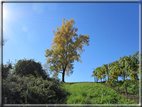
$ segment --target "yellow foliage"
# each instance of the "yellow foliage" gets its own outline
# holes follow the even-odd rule
[[[75,59],[81,63],[80,54],[85,50],[81,49],[86,45],[83,44],[89,45],[89,37],[86,33],[86,35],[79,35],[79,37],[76,33],[78,29],[78,28],[73,27],[74,23],[74,19],[68,20],[63,19],[62,22],[62,26],[57,27],[57,31],[56,33],[54,29],[53,32],[55,36],[53,39],[53,43],[51,45],[53,51],[50,51],[47,49],[45,57],[49,57],[48,58],[47,62],[52,64],[54,65],[50,65],[50,67],[52,71],[56,70],[60,71],[62,68],[66,68],[66,75],[69,75],[69,72],[72,67],[71,63],[73,63]],[[77,53],[78,51],[79,53],[79,54]],[[57,66],[52,66],[55,65]],[[57,62],[58,60],[58,64]],[[68,66],[69,65],[71,66]]]

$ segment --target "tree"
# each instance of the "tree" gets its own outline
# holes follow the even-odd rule
[[[96,76],[97,80],[98,83],[97,72],[94,68],[93,75],[92,73],[91,77],[94,77],[94,81],[95,83],[95,78]]]
[[[3,65],[2,76],[3,79],[5,79],[9,76],[10,72],[10,69],[12,69],[12,63],[9,62],[11,61],[7,62],[7,64]]]
[[[105,80],[106,80],[106,76],[105,71],[103,68],[103,66],[100,67],[100,72],[102,76],[102,79]]]
[[[107,80],[105,79],[107,75],[108,77],[108,81],[109,79],[109,74],[108,65],[107,64],[103,64],[103,66],[99,67],[98,67],[95,69],[94,70],[92,75],[90,76],[93,77],[94,75],[94,79],[96,76],[97,80],[99,79],[99,81],[100,79],[102,83],[102,79],[103,79]],[[97,82],[98,82],[98,81],[97,81]]]
[[[130,61],[129,57],[125,56],[124,55],[121,59],[121,57],[119,58],[120,60],[119,61],[120,67],[122,71],[123,81],[124,83],[123,84],[125,87],[125,93],[127,96],[127,81],[125,83],[125,76],[127,80],[128,75],[128,69],[129,71],[128,67],[130,66]]]
[[[6,79],[9,74],[9,71],[12,67],[11,63],[9,61],[7,65],[3,65],[3,63],[0,65],[0,69],[3,71],[2,74],[2,78],[5,79]],[[6,40],[2,40],[2,43],[0,40],[0,47],[4,45],[4,43],[8,40],[4,39]],[[4,70],[2,70],[2,69],[3,69]]]
[[[135,52],[132,57],[130,54],[129,59],[129,63],[127,59],[128,73],[128,74],[131,79],[130,78],[131,82],[132,82],[135,84],[133,85],[135,89],[136,87],[137,91],[138,92],[139,92],[138,83],[139,85],[138,81],[139,67],[139,56],[137,55],[140,55],[139,52]]]
[[[39,77],[40,76],[44,79],[46,79],[48,76],[45,71],[44,69],[43,71],[41,64],[38,62],[36,62],[32,59],[29,60],[25,59],[23,60],[18,60],[16,64],[14,66],[14,73],[13,74],[24,76],[26,76],[30,74],[36,77]]]
[[[109,71],[110,79],[111,81],[115,81],[117,78],[116,74],[115,65],[117,61],[116,61],[109,63],[108,68],[109,66]]]
[[[136,52],[132,55],[134,56],[129,56],[131,64],[130,62],[129,67],[129,74],[130,78],[135,79],[133,80],[138,80],[139,68],[139,55],[138,57],[139,53],[140,52]]]
[[[118,61],[115,61],[114,60],[112,70],[114,76],[115,74],[114,80],[115,78],[118,82],[118,77],[121,76],[121,72],[122,73],[120,69],[120,65]]]
[[[125,87],[125,92],[127,96],[127,86],[128,82],[127,80],[125,83],[125,76],[128,81],[128,77],[129,76],[132,80],[132,76],[136,82],[138,78],[138,74],[137,76],[138,72],[138,62],[139,64],[138,59],[139,59],[138,56],[138,52],[135,52],[132,57],[131,55],[128,56],[123,56],[121,59],[121,56],[119,61],[122,71],[123,79]]]
[[[122,59],[120,56],[119,60],[120,68],[122,72],[123,82],[125,81],[125,77],[126,73],[124,69],[125,67],[125,60],[123,59],[127,56],[123,56]]]
[[[72,19],[68,21],[65,22],[65,19],[63,19],[61,27],[57,27],[57,32],[56,32],[53,30],[55,36],[53,40],[52,47],[52,49],[47,49],[45,52],[45,57],[47,57],[47,66],[49,63],[49,67],[50,73],[53,73],[53,77],[56,76],[58,76],[58,73],[62,73],[62,82],[64,82],[64,80],[65,72],[67,76],[68,75],[73,73],[73,64],[74,60],[78,60],[76,61],[81,62],[80,55],[84,50],[85,49],[81,49],[86,45],[89,46],[89,37],[86,33],[86,35],[79,35],[79,37],[76,33],[78,29],[78,28],[73,27],[74,21],[74,19]]]
[[[109,73],[108,64],[103,64],[102,68],[105,73],[105,74],[108,78],[108,82],[109,80]]]
[[[121,70],[119,70],[119,62],[118,61],[114,61],[108,64],[108,74],[109,78],[106,82],[107,84],[112,85],[112,84],[116,79],[118,82],[118,76],[121,76]]]
[[[107,69],[104,68],[105,65],[104,66],[98,67],[96,69],[94,69],[93,74],[91,75],[92,78],[93,76],[97,78],[97,80],[99,79],[99,80],[101,80],[102,83],[102,79],[105,79],[106,78],[106,73],[107,71],[106,71]],[[97,81],[98,82],[98,81]]]
[[[102,69],[101,67],[98,67],[94,70],[98,73],[96,74],[98,79],[101,80],[102,83],[103,74]]]

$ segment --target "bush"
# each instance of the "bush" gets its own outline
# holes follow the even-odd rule
[[[46,74],[45,69],[44,71],[40,62],[36,62],[32,59],[29,60],[25,59],[21,59],[23,60],[18,60],[16,64],[14,66],[14,74],[22,76],[26,76],[30,74],[31,74],[36,77],[40,77],[40,75],[43,79],[47,79],[48,77],[47,72]]]
[[[63,91],[66,91],[62,89],[59,83],[60,82],[54,81],[43,80],[43,78],[41,77],[37,78],[32,75],[30,75],[26,77],[25,76],[21,77],[18,75],[11,75],[5,80],[3,80],[3,96],[2,100],[3,104],[37,104],[58,104],[62,103],[63,99],[61,98],[65,98],[65,97],[67,93]]]

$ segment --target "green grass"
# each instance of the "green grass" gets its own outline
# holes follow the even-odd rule
[[[33,76],[25,77],[21,77],[17,75],[14,75],[9,77],[5,80],[3,80],[3,100],[2,100],[4,104],[52,104],[138,104],[138,96],[136,93],[130,94],[133,92],[137,92],[135,91],[139,88],[133,88],[134,83],[130,82],[129,81],[128,90],[128,94],[127,98],[124,94],[124,89],[120,87],[122,87],[123,82],[117,81],[112,84],[112,86],[110,86],[104,83],[93,83],[88,82],[80,83],[59,83],[56,81],[51,80],[53,81],[44,80],[41,78],[36,78]],[[117,90],[118,86],[121,89]]]
[[[138,79],[138,83],[136,86],[135,81],[126,80],[128,84],[127,87],[127,95],[125,94],[125,90],[123,84],[123,82],[121,81],[117,81],[113,82],[112,86],[110,86],[104,83],[100,83],[111,88],[112,89],[113,89],[118,93],[121,95],[125,96],[125,98],[127,98],[131,100],[134,100],[138,105],[139,101],[139,96],[138,98],[139,90],[139,81]]]
[[[125,98],[124,96],[117,94],[118,93],[114,90],[110,88],[100,84],[96,83],[62,83],[63,88],[69,93],[69,94],[66,99],[66,104],[135,104],[137,103],[133,101],[129,101],[131,100]]]

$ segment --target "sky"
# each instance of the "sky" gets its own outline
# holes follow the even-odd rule
[[[75,60],[73,74],[69,76],[65,76],[65,82],[94,82],[94,78],[90,76],[93,74],[93,70],[98,67],[102,66],[104,64],[108,64],[114,61],[118,61],[120,57],[131,55],[133,55],[134,52],[139,51],[139,3],[3,3],[3,38],[7,40],[3,47],[3,63],[6,64],[9,60],[14,63],[19,60],[24,58],[29,59],[33,59],[37,62],[41,62],[42,66],[46,63],[45,50],[47,49],[51,49],[51,45],[53,41],[54,34],[53,33],[53,29],[57,32],[56,28],[62,25],[62,19],[65,18],[65,20],[70,20],[73,18],[75,21],[74,27],[78,28],[77,35],[83,35],[88,34],[90,38],[89,46],[85,46],[83,49],[85,50],[81,55],[82,64],[76,61]],[[62,79],[62,75],[59,75],[59,79]],[[120,76],[118,80],[123,80]]]

